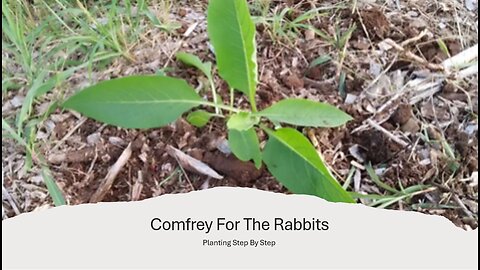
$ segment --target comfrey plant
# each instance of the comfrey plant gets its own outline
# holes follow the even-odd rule
[[[204,107],[214,107],[214,113],[199,109],[193,111],[188,114],[187,119],[191,124],[200,127],[208,123],[211,117],[225,117],[228,131],[228,143],[234,155],[242,161],[252,161],[258,169],[264,163],[273,176],[293,193],[316,195],[329,201],[342,202],[354,202],[351,196],[340,186],[307,138],[294,128],[286,127],[275,129],[268,128],[265,121],[269,120],[279,127],[281,123],[295,126],[318,127],[337,127],[352,119],[349,115],[329,104],[301,99],[284,99],[263,110],[258,111],[255,100],[257,81],[257,66],[255,36],[255,26],[252,21],[246,0],[210,0],[207,13],[208,34],[215,53],[219,74],[230,86],[232,98],[234,90],[239,91],[248,97],[251,110],[244,110],[233,107],[233,98],[228,106],[218,100],[213,79],[211,62],[204,63],[196,56],[185,53],[177,53],[177,59],[202,71],[208,79],[213,97],[212,101],[203,100],[185,80],[164,76],[133,76],[104,81],[83,90],[68,99],[62,106],[76,111],[99,121],[126,128],[154,128],[168,125],[193,108]],[[262,150],[257,135],[257,129],[262,129],[269,137]],[[225,110],[230,113],[224,115]]]

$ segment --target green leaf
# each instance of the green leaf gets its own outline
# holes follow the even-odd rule
[[[344,124],[348,121],[352,120],[352,117],[342,111],[331,105],[324,103],[301,99],[285,99],[276,103],[270,107],[260,112],[256,113],[256,115],[265,117],[272,121],[276,121],[299,126],[324,127],[336,127]]]
[[[356,25],[354,24],[355,25],[351,25],[347,31],[342,35],[340,34],[340,30],[341,29],[337,28],[337,34],[336,32],[337,38],[337,47],[338,49],[342,49],[344,48],[351,37],[352,33],[356,30]]]
[[[265,146],[263,154],[263,159],[269,171],[286,187],[292,192],[302,194],[316,195],[329,201],[338,202],[354,202],[350,195],[345,191],[335,179],[323,162],[316,150],[304,136],[296,130],[291,128],[282,128],[276,131],[265,129],[269,136],[269,140]]]
[[[167,76],[167,72],[171,72],[174,71],[174,68],[170,67],[166,67],[158,69],[155,73],[155,75],[160,76]]]
[[[66,202],[62,193],[56,182],[53,177],[48,167],[44,166],[42,166],[42,177],[51,197],[53,201],[55,206],[67,205],[66,204]]]
[[[2,116],[2,131],[5,131],[5,133],[2,132],[2,138],[8,135],[15,140],[20,144],[26,148],[29,153],[31,152],[29,144],[25,141],[25,139],[20,136],[8,123]]]
[[[230,148],[234,154],[239,160],[246,161],[253,160],[256,167],[258,169],[261,167],[262,161],[258,137],[254,129],[250,127],[250,129],[242,131],[231,129],[228,130],[228,141]]]
[[[323,55],[321,56],[320,56],[315,59],[310,63],[309,68],[312,68],[318,66],[318,65],[322,65],[330,61],[331,61],[331,57],[328,55]]]
[[[169,77],[155,76],[133,76],[101,82],[84,90],[69,98],[63,105],[66,108],[75,110],[89,117],[102,122],[127,128],[151,128],[164,126],[174,121],[178,118],[185,112],[201,104],[203,100],[195,92],[185,81]]]
[[[228,121],[227,124],[228,129],[235,129],[241,131],[247,130],[251,128],[256,124],[259,122],[259,117],[255,116],[248,112],[239,112],[239,113],[232,115]]]
[[[242,92],[249,97],[251,104],[255,111],[255,95],[257,80],[257,66],[255,36],[255,26],[250,16],[248,6],[246,0],[209,0],[207,19],[207,31],[215,52],[219,73],[222,78],[228,82],[229,86]]]
[[[220,104],[221,106],[223,103],[222,96],[216,93],[215,92],[216,98],[216,104]]]
[[[154,13],[154,12],[149,9],[150,8],[145,8],[145,9],[143,12],[150,21],[154,26],[160,28],[160,29],[165,31],[170,32],[181,27],[181,24],[177,22],[164,22],[160,21]]]
[[[450,52],[447,45],[446,44],[442,39],[437,39],[437,43],[442,52],[448,57],[450,58],[451,56]]]
[[[212,66],[211,62],[208,62],[204,63],[196,56],[195,55],[183,52],[180,52],[176,54],[176,58],[185,64],[191,66],[195,67],[204,73],[207,78],[210,79],[212,78],[211,71]]]
[[[380,187],[394,194],[399,192],[399,191],[387,184],[381,181],[379,177],[375,172],[375,171],[370,163],[365,166],[368,174],[369,174],[371,180]]]
[[[208,123],[210,119],[213,115],[210,113],[206,111],[202,110],[196,110],[198,111],[191,112],[187,117],[187,121],[194,126],[198,127],[202,127],[206,125]]]
[[[19,114],[17,118],[17,131],[20,135],[22,132],[23,124],[28,118],[32,109],[32,107],[35,97],[38,96],[37,93],[39,89],[44,88],[46,84],[43,82],[47,74],[47,71],[42,71],[35,79],[27,93],[27,94],[24,100]]]
[[[19,114],[17,121],[18,132],[20,132],[23,127],[24,122],[29,118],[32,108],[35,99],[47,93],[52,90],[55,86],[69,78],[77,69],[77,67],[74,67],[61,72],[53,76],[44,82],[43,81],[47,75],[47,71],[42,71],[34,81],[26,96]]]

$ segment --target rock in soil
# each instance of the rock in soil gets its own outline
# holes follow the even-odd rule
[[[391,120],[395,123],[400,125],[400,126],[408,122],[408,121],[413,115],[411,105],[407,104],[401,104],[393,114],[392,113]]]
[[[283,81],[289,88],[294,89],[299,89],[304,87],[304,81],[295,74],[292,74],[285,78],[284,79]]]
[[[224,154],[217,152],[206,152],[204,155],[203,161],[209,165],[214,169],[222,174],[231,178],[237,181],[239,185],[244,185],[258,179],[262,174],[262,169],[257,170],[253,163],[249,162],[245,162],[238,160],[235,156],[231,155],[225,156]]]

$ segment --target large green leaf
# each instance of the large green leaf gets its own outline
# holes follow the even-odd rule
[[[187,119],[188,122],[193,125],[197,127],[202,127],[206,125],[209,121],[213,114],[203,110],[197,110],[188,114]]]
[[[345,191],[335,179],[324,164],[316,150],[304,136],[296,130],[291,128],[282,128],[276,131],[265,129],[269,136],[269,139],[264,149],[263,155],[263,159],[269,171],[286,187],[292,192],[302,194],[316,195],[329,201],[338,202],[354,202],[350,195]]]
[[[185,64],[191,66],[195,67],[204,73],[204,75],[209,79],[213,78],[212,77],[211,72],[211,66],[212,68],[211,62],[208,62],[204,63],[196,56],[195,55],[183,52],[180,52],[176,54],[176,58]]]
[[[127,128],[152,128],[166,125],[176,120],[181,114],[202,103],[202,100],[188,84],[182,80],[168,77],[154,76],[133,76],[101,82],[82,91],[73,96],[66,101],[63,106],[66,108],[73,109],[87,116],[106,123]]]
[[[250,129],[242,131],[231,129],[228,130],[228,140],[229,146],[232,151],[237,158],[243,161],[253,160],[257,168],[261,168],[262,160],[260,149],[259,142],[255,129],[251,128]]]
[[[257,67],[255,37],[255,26],[250,16],[248,6],[246,0],[210,0],[208,8],[207,21],[208,34],[215,51],[219,73],[221,77],[227,81],[230,87],[238,90],[244,93],[249,97],[252,107],[255,108],[255,93],[257,81]]]
[[[240,113],[233,114],[229,119],[227,123],[227,128],[230,129],[235,129],[241,131],[247,130],[251,128],[259,122],[259,117],[251,114],[252,113],[246,112],[238,112]]]
[[[323,127],[334,127],[342,125],[351,120],[351,116],[331,105],[324,103],[301,99],[284,99],[256,114],[260,116],[266,117],[272,121],[276,121],[300,126]]]

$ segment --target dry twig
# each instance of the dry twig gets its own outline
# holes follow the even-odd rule
[[[176,159],[180,165],[182,169],[185,169],[197,173],[204,175],[209,176],[215,179],[223,179],[223,176],[220,175],[206,164],[201,161],[194,158],[173,147],[168,145],[166,149],[168,154]]]
[[[131,142],[129,144],[112,167],[111,167],[106,176],[96,191],[90,199],[90,203],[95,203],[101,201],[110,189],[116,177],[120,171],[126,164],[130,157],[132,153],[131,146]]]
[[[384,128],[377,123],[375,122],[371,119],[367,119],[367,123],[371,126],[384,134],[395,142],[399,144],[404,147],[406,147],[410,144],[402,140],[394,135],[389,131]]]

